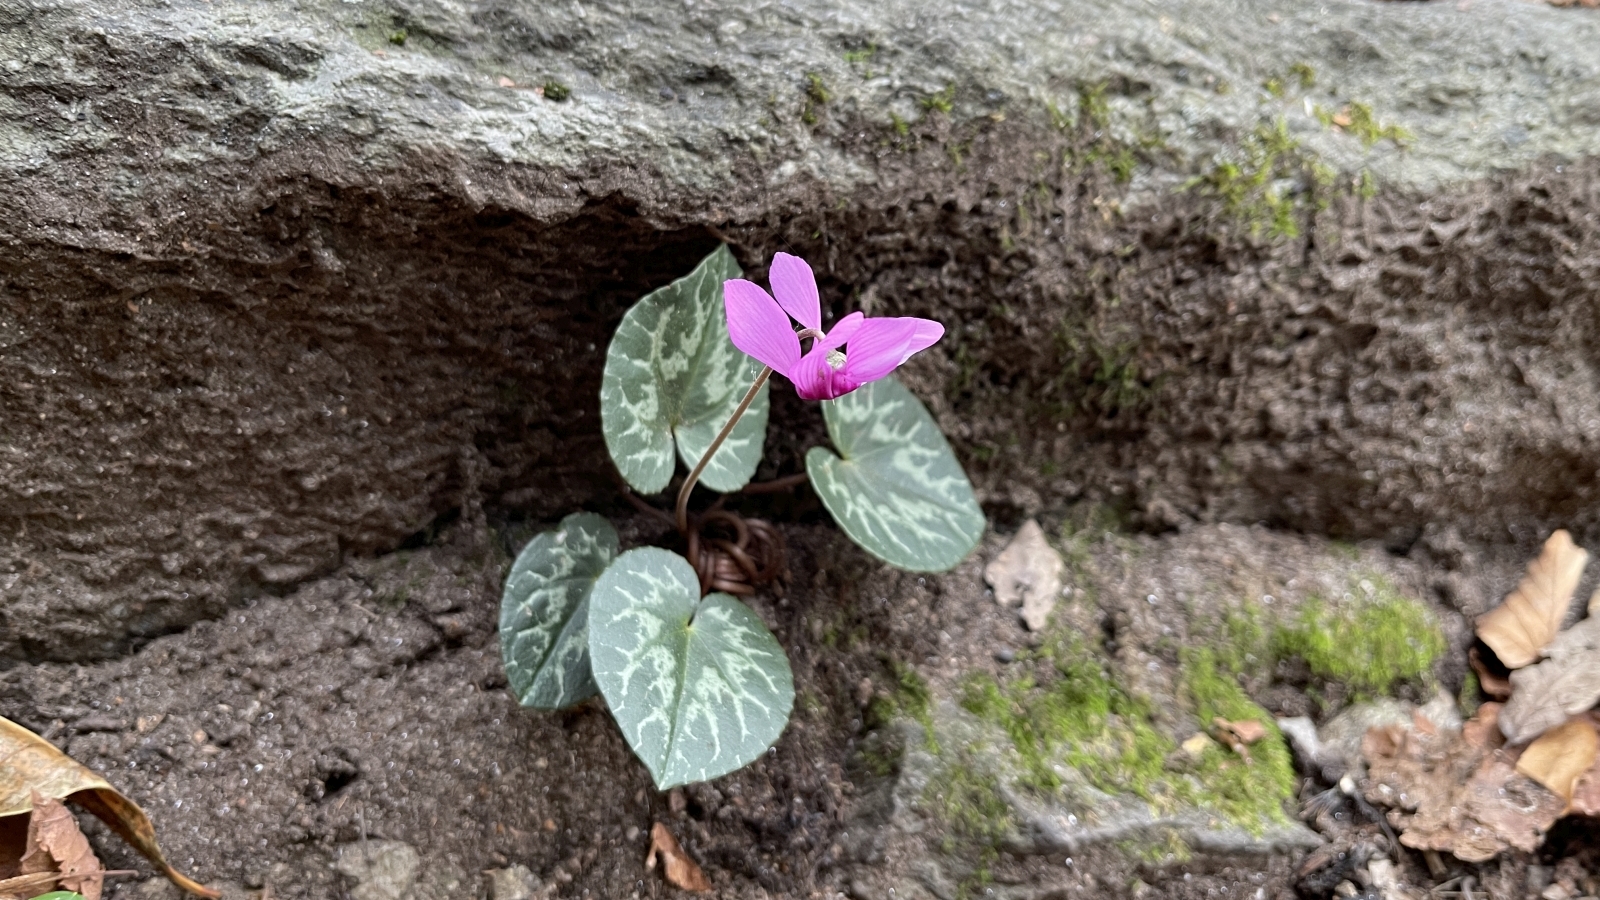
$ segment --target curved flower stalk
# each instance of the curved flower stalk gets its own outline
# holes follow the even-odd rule
[[[939,341],[945,330],[939,322],[915,317],[866,318],[860,311],[844,317],[826,335],[822,331],[818,290],[811,267],[801,258],[782,252],[776,253],[770,271],[772,295],[746,279],[731,279],[724,282],[725,308],[730,338],[739,349],[789,379],[804,400],[831,400],[849,393],[865,384],[885,377],[915,353]],[[802,353],[801,338],[814,339],[810,350]],[[799,322],[803,330],[796,333],[791,320]]]

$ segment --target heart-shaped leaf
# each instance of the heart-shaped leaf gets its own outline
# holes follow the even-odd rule
[[[934,572],[948,570],[965,558],[981,537],[986,523],[966,476],[949,445],[923,404],[895,379],[884,378],[822,405],[829,434],[840,456],[818,446],[808,450],[806,465],[812,486],[839,526],[860,546],[886,562],[909,571]]]
[[[700,599],[698,575],[684,558],[667,550],[645,546],[618,556],[597,582],[590,601],[590,654],[595,678],[625,738],[650,771],[659,789],[719,777],[756,759],[777,740],[789,718],[794,694],[791,669],[781,647],[754,612],[730,595],[716,592]]]
[[[625,480],[640,493],[655,494],[667,486],[674,468],[673,447],[692,470],[730,416],[763,367],[730,343],[724,309],[723,281],[743,274],[725,244],[702,261],[691,274],[645,296],[626,313],[608,349],[601,390],[602,429],[609,452]],[[703,473],[700,480],[715,491],[736,491],[749,481],[761,456],[769,408],[767,389],[765,385]]]
[[[598,689],[591,675],[587,637],[589,596],[598,578],[619,551],[619,538],[614,528],[603,517],[590,513],[576,513],[563,519],[557,530],[541,533],[526,545],[513,564],[504,587],[500,623],[503,662],[510,687],[522,706],[550,709],[568,707],[595,694]]]

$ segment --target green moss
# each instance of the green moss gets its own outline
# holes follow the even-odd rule
[[[1220,623],[1220,634],[1213,651],[1216,663],[1225,671],[1236,675],[1253,674],[1269,668],[1274,661],[1272,633],[1259,606],[1252,604],[1244,604],[1237,608],[1230,608],[1223,613]]]
[[[1370,105],[1352,101],[1344,106],[1337,112],[1331,112],[1320,106],[1313,107],[1313,114],[1326,127],[1336,128],[1352,135],[1362,141],[1364,147],[1369,148],[1384,140],[1389,140],[1401,147],[1413,137],[1405,128],[1392,124],[1385,124],[1378,121]]]
[[[928,749],[936,755],[940,750],[934,733],[931,702],[931,692],[925,680],[909,665],[896,662],[891,666],[896,684],[891,692],[876,695],[868,706],[868,723],[874,727],[880,727],[903,715],[919,723],[923,728]]]
[[[1482,689],[1476,672],[1469,669],[1466,674],[1458,695],[1458,705],[1464,717],[1473,717],[1481,704]]]
[[[1250,746],[1249,762],[1221,744],[1205,749],[1193,770],[1197,783],[1196,803],[1219,812],[1233,822],[1254,831],[1272,822],[1286,822],[1284,803],[1294,795],[1295,775],[1289,750],[1271,715],[1249,698],[1233,675],[1209,648],[1186,652],[1182,669],[1182,681],[1194,705],[1196,716],[1208,727],[1216,717],[1234,722],[1255,720],[1265,725],[1268,733],[1264,739]]]
[[[804,92],[804,99],[801,116],[803,121],[808,125],[815,125],[818,120],[818,110],[832,99],[832,95],[821,76],[815,73],[808,73],[806,77],[807,83]]]
[[[974,869],[958,884],[956,897],[964,898],[979,894],[992,880],[990,868],[998,857],[1000,844],[1015,827],[1010,807],[1001,794],[999,781],[994,775],[980,770],[969,759],[959,759],[945,766],[925,789],[922,800],[923,807],[931,812],[945,828],[941,849],[947,854],[962,853],[974,858]]]
[[[1074,640],[1059,639],[1038,653],[1049,663],[1045,678],[1022,677],[1003,685],[988,675],[969,679],[961,703],[969,711],[1006,731],[1023,765],[1022,783],[1041,790],[1052,790],[1062,783],[1055,766],[1062,762],[1081,772],[1090,783],[1109,792],[1128,791],[1155,802],[1168,792],[1163,775],[1165,758],[1176,744],[1152,725],[1153,711],[1147,701],[1130,693],[1107,674],[1094,655]]]
[[[391,33],[388,39],[390,44],[397,46],[404,46],[408,38],[408,32],[404,29],[400,29]]]
[[[863,64],[871,61],[878,51],[878,44],[872,43],[864,47],[848,51],[843,54],[844,61],[852,65]]]
[[[895,113],[891,112],[891,127],[897,137],[903,138],[908,136],[910,131],[909,123],[903,118]]]
[[[1278,654],[1303,658],[1315,676],[1346,685],[1358,698],[1388,694],[1401,683],[1429,681],[1434,664],[1446,646],[1437,621],[1421,603],[1401,595],[1388,580],[1373,574],[1342,602],[1334,605],[1315,598],[1305,604],[1295,622],[1279,630],[1275,642]]]
[[[1292,77],[1296,79],[1301,89],[1306,90],[1315,86],[1316,82],[1315,70],[1312,66],[1304,62],[1299,62],[1290,66],[1289,72]]]
[[[556,102],[562,102],[570,98],[571,92],[569,87],[554,79],[547,79],[542,86],[543,96],[547,99]]]
[[[1335,174],[1289,134],[1286,120],[1281,118],[1271,125],[1262,124],[1243,141],[1236,158],[1219,161],[1211,171],[1186,182],[1185,189],[1197,188],[1220,199],[1227,213],[1245,225],[1252,237],[1294,238],[1301,234],[1304,219],[1310,211],[1327,205],[1322,197],[1332,185]]]
[[[951,84],[940,92],[923,98],[919,103],[925,111],[942,113],[948,115],[953,111],[953,104],[955,93],[955,86]]]
[[[1213,810],[1252,831],[1286,819],[1282,804],[1293,794],[1293,763],[1269,713],[1253,702],[1211,649],[1187,652],[1183,657],[1181,684],[1199,719],[1208,725],[1215,716],[1233,721],[1258,720],[1268,727],[1269,738],[1252,747],[1249,763],[1221,745],[1211,747],[1189,767],[1175,767],[1177,742],[1154,724],[1155,712],[1149,701],[1130,692],[1079,642],[1061,637],[1033,656],[1032,662],[1049,662],[1045,676],[1024,676],[1002,683],[987,675],[970,678],[961,702],[968,711],[1005,731],[1021,765],[1020,785],[1045,792],[1062,785],[1057,765],[1071,766],[1092,785],[1109,793],[1132,793],[1162,809],[1189,803]]]

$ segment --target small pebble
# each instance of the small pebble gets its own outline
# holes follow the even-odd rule
[[[1003,646],[994,652],[994,658],[999,662],[1008,664],[1014,661],[1016,657],[1016,652],[1012,647]]]
[[[642,831],[636,826],[630,826],[626,829],[625,836],[626,840],[630,842],[636,841],[639,837]]]

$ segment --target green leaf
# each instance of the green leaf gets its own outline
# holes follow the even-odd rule
[[[591,591],[606,566],[618,555],[619,541],[616,531],[603,517],[590,513],[576,513],[563,519],[557,530],[541,533],[526,545],[513,564],[504,587],[500,620],[502,657],[509,684],[522,705],[547,709],[563,708],[582,701],[598,692],[591,673],[588,648],[588,608]]]
[[[719,777],[756,759],[777,740],[789,718],[794,696],[791,669],[781,647],[754,612],[731,596],[716,592],[701,599],[698,579],[692,566],[681,556],[657,547],[635,548],[616,559],[597,582],[590,603],[590,652],[596,681],[627,741],[650,771],[659,789]]]
[[[836,522],[854,542],[886,562],[911,571],[934,572],[952,569],[974,548],[984,532],[985,520],[966,476],[949,445],[923,404],[895,379],[884,378],[822,405],[829,434],[841,457],[820,446],[809,449],[805,462],[812,486]]]
[[[674,469],[673,447],[692,470],[752,384],[763,366],[733,346],[727,332],[722,283],[743,274],[725,244],[702,261],[691,274],[646,296],[624,315],[608,350],[601,390],[602,427],[608,449],[622,476],[641,494],[654,494],[666,488]],[[769,406],[766,385],[704,471],[701,481],[715,491],[736,491],[749,481],[761,457]]]
[[[69,891],[54,891],[48,893],[36,896],[32,900],[84,900],[83,896],[77,893]]]

